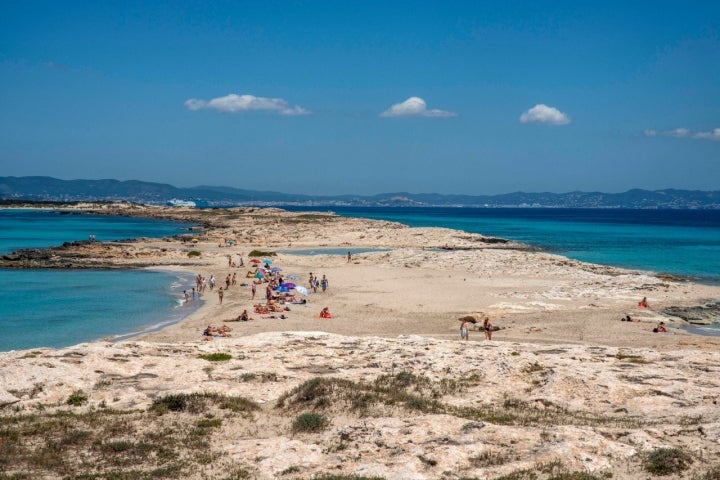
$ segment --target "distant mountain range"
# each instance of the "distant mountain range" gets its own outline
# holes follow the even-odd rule
[[[635,189],[622,193],[578,192],[560,193],[529,193],[519,192],[497,195],[477,195],[415,194],[406,192],[378,194],[369,196],[352,195],[323,196],[291,194],[269,191],[256,191],[229,187],[203,186],[180,188],[171,185],[138,181],[98,180],[64,180],[48,177],[0,177],[0,200],[7,202],[24,201],[72,202],[83,201],[115,201],[122,200],[140,203],[161,205],[175,203],[193,202],[199,206],[241,206],[245,205],[268,206],[294,205],[319,206],[392,206],[495,207],[631,208],[720,209],[720,191],[694,191],[670,189],[651,191]]]

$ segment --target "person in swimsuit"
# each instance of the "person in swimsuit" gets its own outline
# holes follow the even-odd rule
[[[485,337],[487,340],[491,340],[492,334],[492,329],[493,327],[490,321],[489,317],[485,317],[483,324],[484,331],[485,333]]]

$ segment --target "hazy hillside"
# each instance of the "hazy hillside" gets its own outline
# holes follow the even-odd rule
[[[395,192],[368,196],[353,195],[329,196],[318,196],[291,194],[269,191],[259,191],[220,186],[200,186],[189,188],[179,188],[171,185],[133,180],[121,181],[111,179],[91,180],[61,180],[49,177],[0,177],[0,200],[57,201],[97,201],[124,200],[149,204],[164,204],[173,199],[195,202],[199,205],[216,206],[249,205],[331,205],[398,206],[547,207],[586,208],[690,208],[711,209],[720,208],[720,191],[692,191],[671,189],[652,191],[636,189],[621,193],[583,192],[553,193],[531,193],[519,192],[496,195],[481,195],[477,196],[448,194]]]

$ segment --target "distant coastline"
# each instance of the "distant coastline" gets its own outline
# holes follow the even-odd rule
[[[536,193],[518,192],[494,195],[475,195],[396,192],[371,195],[344,195],[326,196],[250,190],[241,188],[218,186],[205,186],[181,188],[166,184],[138,181],[120,181],[111,179],[95,180],[63,180],[50,177],[8,177],[0,177],[0,201],[9,204],[26,201],[43,202],[109,202],[128,201],[147,205],[192,204],[202,207],[259,206],[295,206],[318,207],[349,206],[439,207],[512,208],[619,208],[642,209],[720,209],[720,191],[698,191],[673,189],[651,190],[633,189],[622,193],[580,192],[553,193],[547,192]]]

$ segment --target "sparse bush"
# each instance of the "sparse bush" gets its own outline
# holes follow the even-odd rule
[[[198,422],[197,426],[200,428],[211,428],[220,427],[222,424],[222,419],[214,418],[212,419],[203,419],[199,421]]]
[[[162,414],[169,412],[167,411],[178,412],[187,411],[191,413],[198,413],[203,411],[206,407],[205,398],[200,394],[171,394],[155,399],[151,405],[149,410]]]
[[[253,250],[247,255],[250,257],[268,257],[277,256],[276,252],[269,251]]]
[[[538,475],[533,470],[529,469],[520,469],[522,470],[517,470],[501,477],[497,477],[493,480],[538,480]]]
[[[88,396],[81,390],[77,390],[71,394],[66,401],[66,404],[73,406],[80,406],[88,402]]]
[[[556,474],[549,477],[548,480],[601,480],[605,478],[612,478],[603,473],[601,476],[594,475],[586,472],[573,471],[575,472],[565,472]]]
[[[298,416],[293,423],[292,428],[293,432],[317,432],[326,428],[330,423],[328,419],[323,415],[312,412],[306,412]]]
[[[509,456],[499,451],[488,451],[483,452],[480,454],[469,458],[471,466],[475,468],[484,468],[493,466],[502,465],[509,462],[510,460]]]
[[[209,361],[215,362],[218,361],[227,361],[233,358],[230,354],[217,352],[219,353],[204,354],[200,355],[199,354],[199,358]]]
[[[291,466],[280,472],[281,477],[282,476],[291,474],[298,473],[301,471],[300,467],[296,466]]]
[[[188,252],[187,256],[191,258],[194,257],[199,257],[201,256],[201,252],[196,250],[193,250]]]
[[[222,409],[227,409],[236,412],[249,412],[259,410],[260,406],[255,402],[243,397],[239,397],[221,396],[217,402],[218,407]]]
[[[667,475],[684,471],[688,469],[693,460],[690,455],[678,448],[659,448],[652,451],[646,455],[643,461],[643,466],[646,471],[652,474],[659,475]]]

